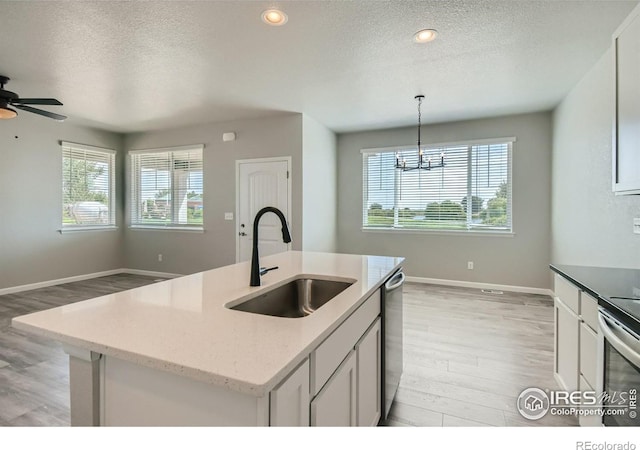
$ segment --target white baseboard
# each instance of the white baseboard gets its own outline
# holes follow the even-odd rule
[[[136,269],[130,269],[122,268],[120,269],[116,269],[92,273],[69,277],[22,285],[0,289],[0,295],[10,294],[57,285],[73,282],[82,281],[95,278],[112,275],[124,273],[166,278],[175,278],[183,275],[169,273],[149,271]]]
[[[142,270],[140,269],[120,269],[120,273],[125,273],[129,274],[142,275],[154,277],[169,278],[175,278],[180,277],[185,275],[181,274],[178,274],[162,272]]]
[[[33,283],[0,289],[0,295],[2,295],[20,292],[67,283],[79,281],[122,273],[122,269],[115,269],[111,270],[75,276],[58,279],[44,281],[42,282]]]
[[[527,293],[534,294],[547,295],[553,297],[553,291],[548,289],[518,286],[505,285],[464,281],[429,278],[407,276],[406,281],[410,282],[451,286],[484,289],[491,289],[505,291]]]

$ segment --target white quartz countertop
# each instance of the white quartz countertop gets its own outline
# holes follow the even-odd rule
[[[274,387],[367,298],[402,264],[404,258],[291,251],[261,258],[261,266],[280,266],[262,277],[262,287],[249,287],[250,262],[240,263],[153,284],[15,318],[11,321],[14,327],[47,337],[69,345],[181,375],[255,396],[264,396]],[[355,283],[310,315],[302,318],[282,318],[232,310],[224,307],[283,284],[301,275],[316,275],[355,281]]]

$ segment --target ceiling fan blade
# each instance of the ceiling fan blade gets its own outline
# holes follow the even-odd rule
[[[51,118],[55,120],[62,121],[68,117],[39,109],[28,106],[24,106],[19,104],[14,104],[13,106],[18,109],[30,112]]]
[[[11,101],[16,105],[49,105],[62,106],[62,103],[56,99],[50,98],[18,98]]]

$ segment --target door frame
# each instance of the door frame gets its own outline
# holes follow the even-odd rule
[[[292,217],[292,156],[281,156],[279,157],[269,157],[261,158],[241,159],[235,161],[236,173],[236,180],[235,184],[236,194],[235,215],[234,228],[236,244],[236,263],[240,263],[240,238],[238,228],[239,216],[240,210],[239,206],[240,198],[240,165],[247,163],[268,163],[285,161],[287,164],[288,175],[287,180],[287,195],[288,209],[286,217],[290,230],[293,230]],[[291,250],[291,243],[287,243],[288,250]]]

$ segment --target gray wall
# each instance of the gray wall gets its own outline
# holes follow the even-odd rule
[[[235,160],[242,159],[281,156],[292,156],[292,204],[290,210],[290,219],[292,227],[292,249],[302,249],[302,114],[290,114],[275,117],[209,124],[145,133],[126,135],[125,150],[178,146],[192,144],[205,144],[204,155],[204,233],[164,230],[125,229],[125,263],[127,268],[183,274],[187,274],[235,263],[237,229],[235,220],[236,202],[236,173]],[[222,133],[236,131],[237,139],[232,142],[222,142]],[[224,221],[224,212],[234,212],[234,221]],[[157,254],[163,254],[163,262],[158,261]]]
[[[610,49],[573,89],[556,109],[553,116],[554,132],[553,144],[552,199],[552,261],[558,263],[594,266],[640,268],[640,236],[632,233],[632,217],[640,217],[640,196],[615,196],[612,192],[612,159],[613,65],[612,52]]]
[[[550,260],[550,212],[551,142],[552,138],[551,113],[547,112],[424,126],[422,135],[424,144],[513,136],[517,138],[513,148],[513,222],[515,237],[503,237],[425,233],[366,232],[361,231],[362,213],[362,164],[361,149],[402,145],[415,145],[417,132],[415,127],[344,134],[338,135],[338,214],[340,218],[338,226],[338,248],[340,252],[406,256],[405,270],[409,276],[465,281],[470,281],[549,289],[548,265]],[[467,270],[467,261],[474,261],[475,270]]]
[[[337,219],[336,215],[337,203],[337,184],[336,137],[333,132],[309,116],[303,114],[303,251],[318,251],[335,252],[337,245]]]
[[[0,220],[0,289],[10,287],[115,269],[123,266],[122,249],[123,197],[119,195],[117,201],[117,223],[120,228],[115,231],[97,231],[60,234],[62,206],[62,161],[60,140],[110,148],[118,150],[122,147],[122,137],[116,134],[54,121],[27,113],[21,113],[18,118],[0,123],[0,206],[2,213]],[[122,154],[118,153],[116,160],[120,168],[117,172],[117,192],[122,193]]]

